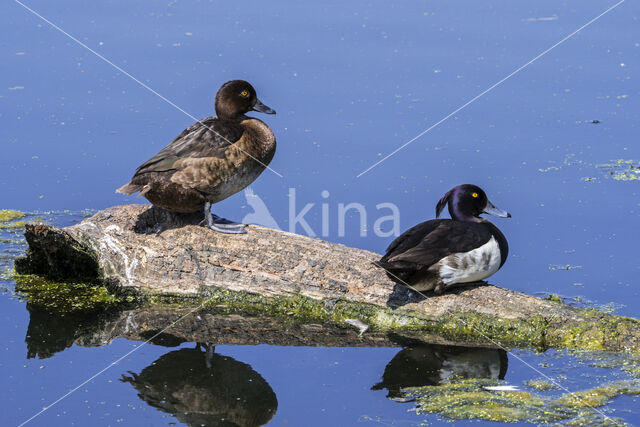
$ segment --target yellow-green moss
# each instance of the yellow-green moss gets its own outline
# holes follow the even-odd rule
[[[114,307],[122,302],[121,298],[109,292],[105,286],[83,283],[70,283],[56,282],[34,275],[22,275],[14,274],[16,292],[29,303],[41,309],[61,315],[82,312],[90,312],[104,310]]]
[[[484,387],[502,384],[498,380],[484,379],[460,379],[448,384],[412,388],[407,390],[408,395],[416,399],[418,413],[434,413],[446,419],[453,420],[473,419],[500,422],[525,422],[537,424],[545,424],[561,421],[570,425],[577,425],[581,422],[590,425],[608,425],[620,421],[609,417],[604,417],[593,410],[604,405],[615,397],[625,394],[631,395],[640,393],[640,383],[636,381],[621,381],[592,389],[566,395],[558,399],[537,396],[523,391],[488,391]]]
[[[356,318],[375,327],[387,329],[388,323],[393,323],[391,317],[405,317],[405,326],[420,327],[421,320],[408,316],[397,316],[389,309],[383,309],[367,304],[351,302],[342,300],[330,302],[312,299],[299,295],[288,297],[279,296],[269,297],[241,292],[237,292],[208,286],[204,292],[203,307],[225,308],[225,310],[250,314],[261,314],[292,317],[301,320],[327,321],[341,324],[345,319]],[[389,312],[384,315],[380,312]]]
[[[417,312],[395,310],[364,303],[343,300],[331,301],[317,300],[298,295],[290,297],[266,297],[259,295],[232,291],[208,286],[205,291],[204,307],[216,307],[223,306],[226,310],[252,314],[261,314],[292,317],[304,321],[316,321],[343,324],[346,319],[358,319],[369,325],[373,329],[395,331],[407,330],[438,334],[459,342],[485,342],[493,340],[503,345],[524,346],[538,346],[542,339],[546,322],[541,318],[532,318],[525,320],[503,320],[473,312],[433,319]]]
[[[206,308],[253,315],[282,316],[303,321],[326,322],[345,324],[345,319],[358,319],[366,323],[374,330],[403,331],[415,331],[439,335],[457,342],[478,343],[494,342],[507,347],[531,347],[543,350],[550,348],[571,348],[591,350],[612,349],[625,334],[640,329],[640,324],[637,320],[616,316],[606,315],[595,310],[587,310],[582,313],[589,319],[585,322],[576,321],[552,323],[541,315],[520,319],[503,319],[474,312],[459,313],[433,318],[417,311],[395,310],[369,304],[342,300],[317,300],[299,295],[268,297],[209,286],[201,288],[199,296],[162,295],[138,293],[136,297],[141,298],[152,304],[202,305]],[[625,343],[618,346],[624,348]]]
[[[13,210],[2,209],[1,211],[0,209],[0,222],[5,222],[12,221],[16,219],[22,218],[26,215],[24,213],[19,211]]]
[[[132,292],[125,301],[135,300],[153,304],[171,304],[191,306],[201,305],[218,311],[251,315],[283,316],[303,322],[325,322],[347,326],[346,319],[358,319],[370,326],[372,330],[400,331],[414,331],[442,336],[453,341],[469,343],[483,343],[492,342],[507,347],[530,347],[542,350],[549,348],[569,348],[590,350],[623,349],[630,344],[624,339],[640,329],[640,323],[636,320],[618,316],[606,315],[595,310],[585,310],[581,313],[587,320],[583,322],[576,321],[552,323],[541,315],[520,319],[503,319],[474,312],[460,313],[434,318],[415,311],[391,309],[364,303],[341,300],[317,300],[299,295],[266,297],[261,295],[233,291],[215,287],[202,287],[198,293],[190,296],[147,294],[140,292]],[[71,298],[76,288],[80,299],[86,298],[86,291],[99,292],[94,297],[110,303],[122,300],[123,293],[119,291],[119,297],[110,296],[105,288],[93,286],[84,287],[73,286],[47,286],[45,295],[56,304],[50,303],[52,311],[57,304]],[[54,289],[59,289],[62,294],[56,297]],[[63,310],[69,310],[68,306],[60,304]],[[105,293],[100,293],[99,289],[103,289]]]
[[[562,304],[564,304],[564,301],[557,295],[553,294],[549,294],[545,299],[546,300],[557,303]]]
[[[548,327],[548,321],[542,316],[532,316],[526,319],[504,319],[473,312],[454,314],[438,319],[432,329],[435,332],[440,333],[452,339],[461,339],[465,337],[477,342],[485,342],[490,341],[499,343],[504,346],[531,347],[546,348],[546,334]]]

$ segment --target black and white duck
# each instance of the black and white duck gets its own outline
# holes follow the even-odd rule
[[[405,232],[391,243],[385,254],[376,264],[385,270],[392,281],[419,291],[433,290],[437,295],[453,285],[482,281],[498,271],[506,261],[508,253],[508,244],[506,238],[498,228],[486,219],[479,217],[483,213],[503,217],[512,217],[509,213],[494,206],[488,199],[484,191],[475,185],[466,184],[455,187],[445,194],[436,205],[436,218],[447,204],[451,219],[436,219],[418,224]]]

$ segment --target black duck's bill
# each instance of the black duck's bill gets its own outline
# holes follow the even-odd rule
[[[495,216],[505,218],[510,218],[511,214],[503,210],[496,207],[489,201],[487,201],[487,204],[483,210],[483,213],[489,214]]]
[[[256,102],[252,108],[253,111],[261,112],[267,114],[276,114],[276,111],[267,106],[257,99]]]

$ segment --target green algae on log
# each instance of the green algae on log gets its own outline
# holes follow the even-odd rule
[[[186,305],[201,304],[227,305],[238,311],[294,316],[325,322],[344,324],[346,319],[357,318],[379,331],[410,331],[414,334],[438,334],[450,340],[494,345],[545,348],[569,348],[640,351],[640,324],[637,320],[569,306],[490,285],[461,287],[439,296],[431,294],[425,299],[407,295],[401,286],[395,286],[372,262],[380,256],[371,252],[285,232],[251,225],[246,235],[224,235],[199,227],[202,215],[167,216],[166,212],[140,204],[114,207],[100,212],[76,225],[62,229],[45,226],[27,226],[25,233],[29,246],[26,256],[16,260],[16,271],[50,276],[65,281],[74,280],[106,284],[122,293],[140,296],[150,300],[181,302]],[[165,223],[168,228],[158,235],[152,231],[158,221]]]
[[[27,301],[30,305],[42,310],[63,316],[74,313],[88,313],[105,310],[116,307],[122,302],[121,298],[109,292],[105,286],[75,282],[55,282],[36,275],[14,275],[10,277],[15,281],[15,289],[19,296]]]

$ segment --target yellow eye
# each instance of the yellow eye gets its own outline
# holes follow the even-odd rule
[[[472,197],[475,198],[479,197],[478,196],[478,193],[474,192],[473,194],[472,192]]]
[[[247,96],[248,98],[249,92],[246,90],[242,91],[240,94],[241,96],[246,98]]]

